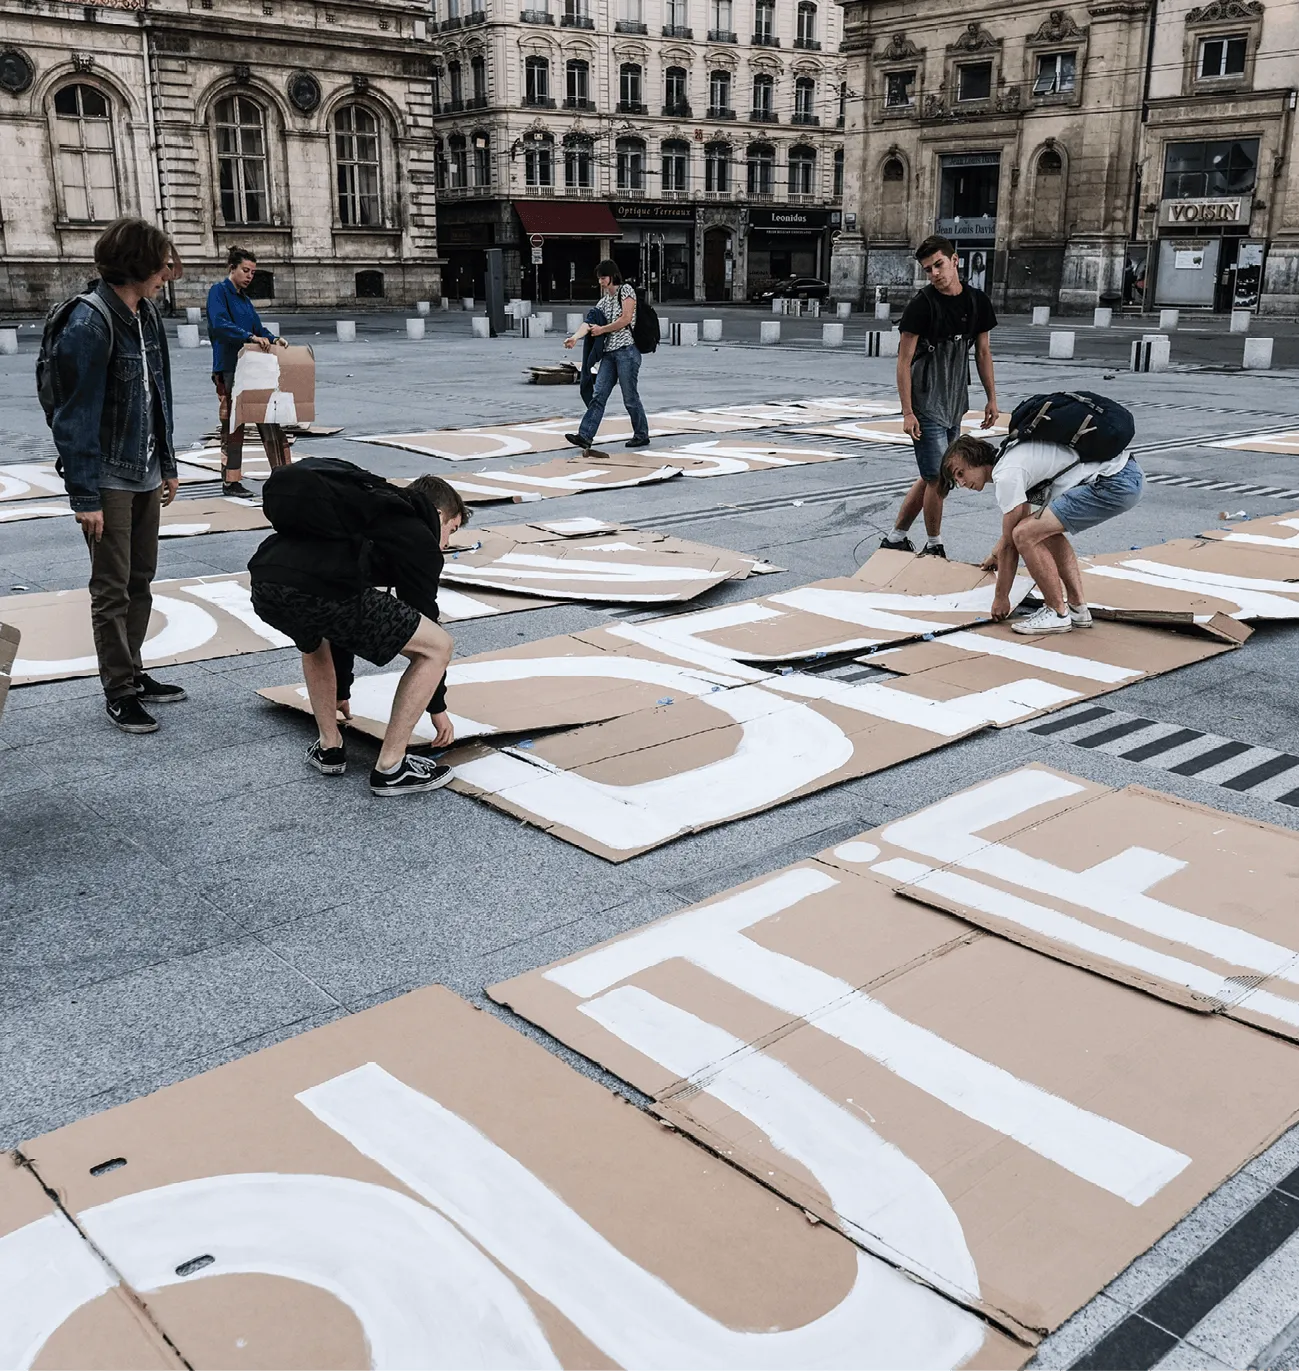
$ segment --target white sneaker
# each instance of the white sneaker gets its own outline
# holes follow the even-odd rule
[[[1068,604],[1068,612],[1074,628],[1091,628],[1094,622],[1088,605],[1076,606]]]
[[[1011,626],[1014,632],[1026,635],[1032,635],[1044,633],[1061,633],[1071,631],[1075,623],[1069,614],[1057,614],[1048,604],[1044,606],[1026,618],[1015,621]]]

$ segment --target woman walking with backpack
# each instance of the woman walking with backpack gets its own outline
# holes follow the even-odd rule
[[[638,378],[642,356],[633,339],[637,310],[636,290],[624,281],[616,263],[606,259],[598,264],[596,272],[602,295],[597,307],[605,322],[591,327],[590,335],[605,338],[605,350],[591,400],[577,432],[565,435],[568,442],[585,450],[592,446],[615,382],[619,384],[634,436],[625,443],[627,448],[642,448],[650,445],[648,420],[638,392]]]

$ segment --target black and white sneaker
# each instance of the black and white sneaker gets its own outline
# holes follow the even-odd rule
[[[892,550],[910,553],[915,553],[915,548],[909,537],[904,535],[895,538],[885,534],[880,543],[880,549]]]
[[[159,682],[145,673],[135,678],[137,694],[136,698],[142,703],[173,703],[187,699],[187,693],[181,686]]]
[[[346,770],[346,754],[344,744],[334,748],[325,748],[318,737],[306,750],[305,761],[323,775],[331,776],[344,774]]]
[[[927,542],[925,546],[919,552],[919,556],[929,556],[936,557],[946,560],[946,555],[945,548],[942,542]]]
[[[222,495],[229,498],[256,499],[256,493],[241,481],[223,482],[222,487]]]
[[[370,777],[370,786],[372,793],[378,796],[390,796],[434,790],[447,784],[454,776],[450,767],[421,756],[407,754],[394,771],[388,773],[373,768]]]
[[[141,705],[136,695],[106,701],[106,711],[110,720],[121,730],[128,733],[139,734],[150,733],[159,730],[159,724]]]

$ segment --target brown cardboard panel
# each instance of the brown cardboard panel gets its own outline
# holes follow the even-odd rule
[[[175,501],[161,510],[160,537],[185,537],[211,533],[262,529],[270,526],[259,506],[244,500],[217,498]],[[55,517],[70,518],[73,513],[67,503],[55,503],[36,500],[23,500],[0,509],[0,524],[31,519]]]
[[[940,690],[942,699],[995,689],[1018,693],[1032,714],[1044,713],[1232,650],[1233,643],[1213,643],[1198,635],[1165,631],[1130,623],[1097,620],[1087,632],[1027,636],[1014,633],[1009,624],[993,624],[948,634],[932,641],[915,642],[886,653],[865,656],[860,659],[908,678],[900,686],[929,696]]]
[[[1299,455],[1299,428],[1286,431],[1263,432],[1230,439],[1220,440],[1208,445],[1227,449],[1256,451],[1286,455]]]
[[[604,454],[590,453],[581,456],[561,458],[538,464],[448,478],[467,503],[528,502],[599,490],[637,486],[672,479],[681,474],[678,470],[660,459],[622,461]]]
[[[40,500],[42,505],[51,505],[51,496],[66,499],[66,488],[52,461],[24,462],[0,465],[0,503]],[[211,481],[210,473],[187,463],[191,460],[188,454],[183,454],[178,464],[178,479],[181,485]],[[0,514],[0,521],[39,516],[22,512],[20,506]]]
[[[787,443],[776,444],[741,440],[728,437],[689,444],[657,453],[659,459],[668,465],[679,465],[686,476],[705,477],[776,469],[782,467],[815,464],[845,459],[844,453]]]
[[[1034,1336],[1056,1328],[1197,1203],[1295,1121],[1295,1092],[1277,1086],[1299,1070],[1299,1048],[1216,1016],[1194,1014],[891,895],[876,834],[867,835],[553,965],[489,988],[491,996],[653,1097],[662,1116],[861,1244],[1007,1326]]]
[[[910,445],[911,441],[903,431],[903,419],[894,406],[893,413],[896,417],[870,417],[841,421],[834,424],[810,428],[808,432],[828,436],[852,438],[863,442]],[[962,421],[962,431],[991,439],[1007,436],[1009,416],[1003,416],[992,428],[984,429],[982,411],[969,410]]]
[[[309,346],[285,346],[275,346],[266,351],[248,345],[242,350],[237,363],[232,394],[234,425],[268,423],[297,426],[315,419],[315,367],[313,351]]]
[[[513,1030],[436,987],[415,992],[32,1141],[22,1149],[193,1367],[536,1366],[681,1365],[1018,1366],[1028,1353],[953,1304],[851,1246],[827,1225],[810,1225],[799,1209],[582,1076]],[[92,1175],[110,1157],[125,1164]]]
[[[1116,790],[1034,766],[971,788],[897,824],[886,825],[863,839],[883,855],[872,869],[896,880],[903,893],[1045,953],[1201,1012],[1221,1014],[1299,1040],[1299,834],[1134,787]],[[880,872],[880,862],[897,864]]]
[[[1234,545],[1253,547],[1262,550],[1271,550],[1294,556],[1299,555],[1299,510],[1284,513],[1264,515],[1243,522],[1227,523],[1200,533],[1201,538],[1221,541]]]
[[[0,1154],[0,1265],[5,1271],[5,1299],[0,1304],[0,1366],[31,1365],[37,1371],[158,1371],[183,1365],[137,1303],[49,1197],[34,1174],[12,1153]],[[59,1289],[67,1292],[60,1308]]]

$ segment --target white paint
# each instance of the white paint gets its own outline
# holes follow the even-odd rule
[[[374,1368],[553,1368],[559,1365],[534,1315],[514,1284],[444,1217],[392,1188],[335,1176],[255,1173],[214,1176],[135,1193],[81,1212],[77,1221],[131,1287],[143,1293],[220,1275],[257,1273],[300,1281],[328,1291],[351,1309],[365,1331]],[[216,1260],[190,1277],[177,1276],[176,1267],[197,1254],[211,1254]]]
[[[982,830],[1020,817],[1041,806],[1081,794],[1082,786],[1042,771],[1020,770],[959,794],[888,826],[884,831],[886,841],[939,862],[954,865],[1071,904],[1167,940],[1191,947],[1232,965],[1299,983],[1296,952],[1252,933],[1179,908],[1150,897],[1145,891],[1186,864],[1139,847],[1126,849],[1120,861],[1111,860],[1077,872],[976,836]]]
[[[267,398],[263,422],[268,424],[295,425],[298,421],[295,398],[292,392],[277,390]]]
[[[51,462],[0,464],[0,500],[20,499],[38,493],[66,495],[66,488]]]
[[[558,598],[627,600],[632,602],[653,601],[676,595],[682,588],[707,586],[729,578],[729,571],[668,564],[621,561],[600,561],[564,555],[505,552],[490,563],[479,565],[448,559],[442,577],[459,583],[518,589],[534,589],[539,593]],[[615,547],[608,550],[616,554],[623,550]],[[643,555],[644,549],[632,548]]]
[[[587,516],[580,516],[564,519],[540,522],[536,525],[541,528],[565,536],[579,536],[587,534],[596,534],[610,531],[615,527],[606,521]]]
[[[1284,539],[1255,534],[1236,532],[1230,532],[1220,541],[1255,545],[1280,549],[1299,548],[1299,532]],[[1277,526],[1299,530],[1299,519],[1278,519],[1272,522]]]
[[[951,619],[917,619],[906,616],[923,613],[937,615],[967,614],[990,615],[995,587],[987,585],[970,590],[943,594],[905,594],[865,590],[832,589],[814,586],[797,588],[768,597],[772,602],[825,617],[899,633],[922,634],[962,625]],[[1014,608],[1032,587],[1031,578],[1018,576],[1012,585],[1009,597]]]
[[[217,635],[219,628],[216,620],[197,604],[154,593],[152,610],[164,620],[162,628],[142,645],[142,660],[148,665],[196,651]],[[11,669],[12,678],[69,676],[98,671],[98,660],[95,654],[75,658],[50,660],[16,659]]]
[[[69,516],[72,512],[69,507],[24,502],[15,508],[9,509],[0,508],[0,523],[4,522],[60,516]],[[0,478],[0,499],[4,499],[3,490],[3,478]]]
[[[1025,1081],[905,1019],[841,979],[770,950],[742,935],[743,930],[839,883],[825,870],[794,868],[753,887],[671,917],[543,973],[546,978],[584,998],[595,996],[651,967],[678,957],[842,1042],[961,1113],[1018,1142],[1082,1178],[1133,1203],[1141,1203],[1185,1167],[1181,1154]]]
[[[774,618],[777,614],[759,601],[748,601],[655,621],[641,625],[619,624],[608,629],[611,636],[628,641],[679,661],[691,663],[707,672],[720,683],[732,684],[738,681],[756,682],[770,680],[770,674],[742,664],[736,659],[739,652],[704,640],[699,635]]]
[[[292,640],[260,619],[253,608],[250,589],[238,576],[227,579],[212,579],[195,582],[185,586],[185,593],[208,603],[228,614],[273,648],[293,646]]]
[[[197,536],[209,532],[213,526],[209,523],[173,523],[162,525],[159,530],[159,538],[175,538]]]
[[[505,611],[441,584],[438,589],[437,598],[439,611],[443,619],[449,621],[460,621],[497,616]]]
[[[232,392],[232,400],[237,400],[239,395],[247,391],[278,391],[281,372],[279,358],[273,349],[268,351],[252,350],[242,352],[238,358]]]
[[[1176,591],[1199,597],[1206,596],[1237,604],[1237,611],[1229,617],[1289,619],[1299,617],[1299,599],[1286,599],[1280,594],[1266,593],[1277,591],[1299,596],[1299,586],[1285,581],[1263,580],[1235,577],[1138,560],[1124,562],[1121,566],[1087,566],[1083,569],[1090,575],[1144,584],[1160,590]],[[1089,594],[1089,603],[1100,608],[1116,608],[1106,604],[1095,595]]]
[[[961,631],[942,637],[943,645],[974,653],[993,656],[1065,675],[1106,684],[1118,684],[1145,675],[1142,670],[1122,667],[1084,657],[1008,641],[989,635]]]
[[[950,1365],[971,1355],[983,1340],[971,1317],[863,1254],[857,1254],[858,1275],[852,1290],[836,1308],[800,1328],[772,1331],[732,1330],[698,1310],[658,1277],[635,1264],[517,1160],[461,1118],[371,1063],[303,1092],[297,1098],[320,1119],[442,1213],[527,1286],[550,1303],[614,1363],[641,1371],[673,1371],[677,1368],[783,1368]],[[860,1161],[864,1154],[882,1168],[905,1168],[914,1193],[937,1192],[931,1181],[885,1143],[839,1156],[845,1182],[869,1191]],[[795,1120],[795,1128],[810,1132],[808,1120]]]
[[[52,1213],[0,1237],[0,1289],[5,1293],[0,1314],[0,1365],[12,1371],[27,1371],[48,1339],[77,1309],[112,1289],[118,1282],[62,1213]]]
[[[679,477],[681,473],[676,467],[665,466],[620,480],[608,480],[609,475],[617,468],[593,467],[577,468],[571,475],[546,477],[528,475],[524,472],[476,473],[476,478],[495,484],[478,487],[461,478],[452,479],[452,483],[458,490],[481,491],[497,496],[521,493],[524,500],[543,498],[538,492],[559,495],[631,487]]]
[[[879,856],[880,850],[876,845],[864,841],[854,840],[839,845],[833,851],[833,855],[842,860],[855,863],[868,863],[873,861]]]

